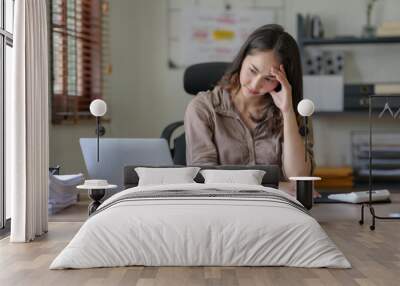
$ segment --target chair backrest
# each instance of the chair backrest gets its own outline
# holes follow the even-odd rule
[[[190,66],[185,70],[183,79],[184,89],[188,94],[195,95],[199,92],[210,90],[214,87],[223,76],[229,65],[227,62],[211,62],[207,63],[201,63]],[[176,136],[172,139],[174,131],[183,125],[183,121],[180,121],[169,124],[163,131],[161,137],[166,139],[170,146],[173,159],[175,165],[186,165],[186,142],[184,133]]]
[[[225,62],[211,62],[205,63],[195,64],[187,68],[184,73],[184,90],[188,93],[194,95],[201,91],[206,91],[212,89],[218,82],[222,77],[229,66],[229,63]]]

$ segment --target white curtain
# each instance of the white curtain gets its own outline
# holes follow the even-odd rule
[[[48,116],[48,33],[46,0],[16,0],[15,4],[14,27],[14,58],[13,87],[14,93],[6,101],[6,185],[11,191],[11,233],[10,242],[27,242],[32,240],[46,232],[48,228],[48,214],[47,210],[48,198],[48,167],[49,163]]]

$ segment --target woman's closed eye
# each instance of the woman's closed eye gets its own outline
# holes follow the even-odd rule
[[[276,78],[273,76],[267,76],[262,79],[267,83],[272,83],[276,82]],[[254,75],[258,74],[258,72],[255,68],[251,67],[249,67],[249,69],[250,73]]]
[[[258,72],[256,70],[250,67],[249,69],[252,74],[256,74]]]
[[[275,83],[277,81],[275,77],[265,77],[264,80],[269,83]]]

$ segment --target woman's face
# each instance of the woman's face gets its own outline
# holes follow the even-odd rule
[[[280,63],[277,59],[273,51],[258,51],[248,54],[243,61],[242,66],[240,72],[240,83],[241,91],[244,96],[249,97],[261,96],[272,91],[277,87],[279,83],[271,73],[271,68],[273,67],[279,70]]]

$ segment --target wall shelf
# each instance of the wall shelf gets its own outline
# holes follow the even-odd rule
[[[305,46],[335,45],[340,45],[377,44],[396,44],[400,43],[400,36],[380,37],[372,37],[350,36],[346,36],[326,38],[310,38],[309,35],[306,31],[305,24],[305,19],[301,14],[297,14],[297,38],[301,54]]]
[[[387,44],[400,44],[400,36],[386,37],[372,37],[350,36],[346,36],[326,38],[310,38],[310,33],[305,31],[307,30],[304,17],[300,14],[297,14],[297,40],[301,57],[303,58],[307,47],[329,45],[327,46],[338,45],[344,45]],[[321,115],[325,116],[346,114],[351,115],[368,115],[368,105],[365,105],[360,102],[360,106],[352,106],[356,103],[346,101],[345,108],[350,108],[346,104],[352,105],[351,108],[359,108],[354,110],[350,109],[339,111],[316,111],[315,115]],[[370,94],[363,91],[358,94],[352,94],[358,100],[367,99]],[[380,97],[384,98],[392,96],[398,96],[398,94],[389,94],[385,95],[372,95],[372,97]],[[372,114],[379,113],[380,107],[378,108],[373,108]],[[347,94],[343,94],[343,101],[348,98]],[[365,88],[370,88],[366,84]],[[344,83],[344,88],[347,86]]]
[[[312,115],[321,116],[333,116],[345,114],[352,115],[368,115],[368,111],[367,109],[365,110],[352,110],[334,111],[317,111]]]
[[[333,38],[298,38],[302,46],[325,45],[342,45],[363,44],[383,44],[400,43],[400,37],[375,37],[371,38],[351,37],[337,37]]]
[[[368,108],[367,108],[363,110],[352,110],[334,111],[314,111],[316,112],[312,115],[321,116],[327,116],[346,115],[353,115],[357,116],[360,115],[364,116],[368,116]],[[382,111],[381,107],[380,109],[374,109],[372,112],[373,115],[378,115]]]

